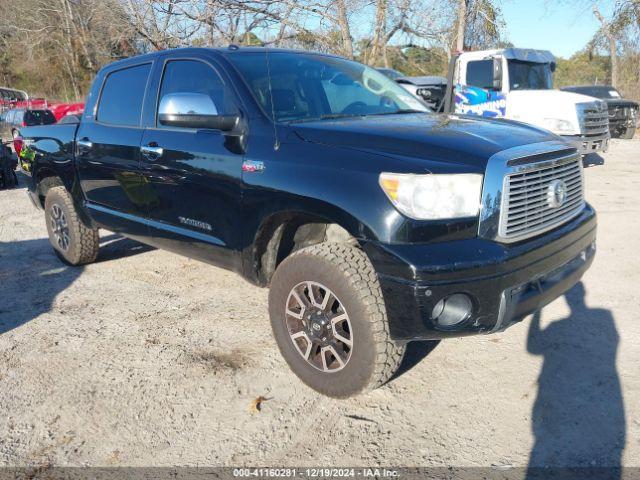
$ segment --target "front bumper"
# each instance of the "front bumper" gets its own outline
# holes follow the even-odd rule
[[[633,129],[637,128],[637,119],[634,117],[624,117],[622,118],[618,117],[609,119],[610,133],[612,136],[620,133],[628,129]]]
[[[387,310],[392,338],[399,341],[434,339],[500,331],[515,323],[559,297],[577,283],[591,264],[595,254],[596,218],[594,210],[588,204],[583,212],[575,219],[543,235],[514,244],[502,244],[481,238],[419,245],[392,245],[369,242],[363,246],[378,273]],[[438,301],[455,293],[464,293],[470,297],[473,305],[471,315],[460,324],[448,327],[440,326],[431,317],[431,312]]]
[[[579,154],[584,155],[591,153],[602,152],[606,152],[608,148],[611,133],[607,132],[602,134],[589,136],[585,135],[565,136],[561,137],[571,144],[577,149]]]

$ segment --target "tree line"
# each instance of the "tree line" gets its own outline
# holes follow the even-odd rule
[[[371,65],[395,68],[409,75],[445,75],[450,56],[455,51],[509,46],[500,0],[85,0],[14,0],[0,3],[0,84],[26,90],[32,95],[67,101],[78,100],[84,97],[95,73],[106,63],[140,53],[189,45],[194,46],[259,45],[305,49],[335,53]],[[588,2],[601,27],[584,49],[569,59],[559,59],[556,81],[559,85],[574,84],[613,83],[630,96],[640,100],[640,0],[615,0],[614,12],[606,17],[598,1]],[[583,4],[589,0],[565,0]]]

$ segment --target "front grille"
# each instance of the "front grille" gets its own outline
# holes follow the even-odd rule
[[[608,132],[609,126],[609,113],[605,107],[594,104],[590,104],[584,107],[583,112],[582,124],[586,135],[594,135]]]
[[[582,163],[579,155],[574,154],[547,162],[533,163],[505,176],[499,226],[499,235],[503,240],[514,241],[530,237],[551,229],[567,221],[584,208]],[[564,201],[557,205],[556,189],[563,186],[566,194]]]

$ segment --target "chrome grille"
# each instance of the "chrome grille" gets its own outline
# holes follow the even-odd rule
[[[609,113],[605,104],[595,103],[591,104],[583,104],[582,116],[582,125],[584,130],[583,133],[587,135],[594,135],[608,132],[609,126]]]
[[[531,237],[558,226],[578,214],[584,207],[582,162],[580,155],[575,154],[552,160],[524,165],[516,171],[505,176],[499,226],[499,236],[504,240],[513,241]],[[561,205],[556,205],[556,191],[553,187],[561,188],[563,184],[566,196]]]

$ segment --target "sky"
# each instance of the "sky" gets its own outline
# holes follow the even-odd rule
[[[507,25],[508,40],[512,42],[515,47],[549,50],[556,56],[567,58],[577,51],[581,50],[592,37],[599,27],[599,23],[593,14],[590,1],[584,0],[565,0],[561,2],[549,0],[503,0],[502,5],[503,14]],[[607,19],[613,11],[614,0],[599,2],[601,12]]]

